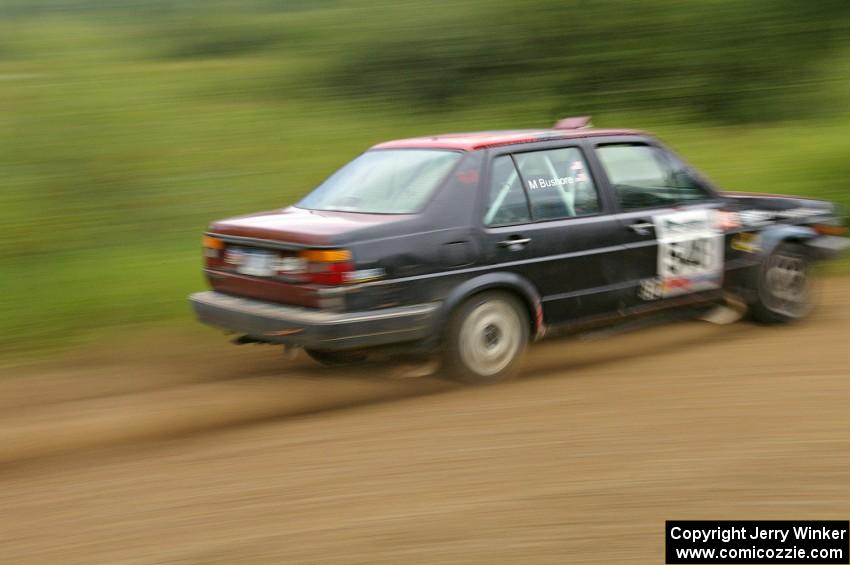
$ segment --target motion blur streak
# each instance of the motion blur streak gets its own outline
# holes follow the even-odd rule
[[[72,363],[49,364],[0,379],[5,439],[13,431],[24,456],[33,456],[43,440],[55,446],[46,429],[86,449],[41,451],[38,458],[14,462],[11,448],[4,448],[0,474],[3,514],[0,554],[9,562],[113,562],[117,561],[398,563],[469,562],[601,562],[634,563],[661,562],[663,549],[657,534],[669,516],[812,519],[845,515],[850,466],[846,339],[850,323],[850,281],[835,279],[826,286],[823,299],[831,304],[806,324],[777,330],[742,324],[730,327],[688,322],[592,342],[556,339],[534,347],[522,381],[485,388],[448,388],[433,381],[406,382],[354,372],[332,372],[301,362],[281,374],[277,351],[223,349],[209,354],[218,370],[205,381],[173,350],[201,352],[197,339],[173,334],[141,368],[142,356],[76,353]],[[164,428],[172,420],[183,433],[179,437],[133,434],[116,437],[115,425]],[[208,423],[213,416],[239,426],[189,429],[180,426],[191,418]],[[134,374],[133,382],[114,383],[115,374]],[[31,424],[35,414],[43,415],[39,428],[16,427]],[[99,433],[117,442],[95,446]],[[213,386],[229,396],[212,402]],[[325,410],[299,416],[298,406]],[[105,408],[100,423],[93,416],[92,407]],[[400,394],[397,384],[416,385]],[[120,415],[109,413],[110,399]],[[32,390],[50,391],[39,399]]]

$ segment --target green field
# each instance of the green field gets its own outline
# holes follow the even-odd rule
[[[209,220],[289,204],[368,145],[390,138],[450,131],[548,126],[560,115],[593,111],[595,125],[646,129],[661,136],[723,188],[810,195],[838,201],[850,210],[850,105],[850,59],[841,45],[819,52],[802,80],[787,84],[763,84],[783,101],[781,117],[719,120],[684,103],[630,106],[613,97],[609,109],[557,90],[503,69],[455,93],[450,82],[423,100],[379,77],[387,95],[359,95],[356,71],[380,37],[397,46],[403,34],[392,24],[416,13],[410,4],[391,5],[364,25],[367,3],[295,3],[258,2],[264,7],[245,13],[225,3],[211,3],[202,18],[188,12],[160,14],[153,3],[150,12],[31,11],[11,2],[0,22],[0,205],[4,219],[0,246],[0,354],[9,355],[62,347],[145,323],[189,319],[185,296],[201,287],[199,238]],[[419,73],[415,64],[397,70],[436,82],[466,76],[460,71]],[[423,63],[441,60],[438,52]]]

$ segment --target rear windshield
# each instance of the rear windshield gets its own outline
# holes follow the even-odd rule
[[[335,173],[299,202],[296,206],[303,209],[370,213],[401,214],[414,213],[422,208],[438,186],[461,157],[462,153],[440,150],[401,149],[397,150],[374,150],[364,153],[350,162]]]

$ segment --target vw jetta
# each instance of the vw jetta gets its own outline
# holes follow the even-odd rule
[[[468,382],[496,381],[513,373],[528,342],[541,337],[550,326],[578,330],[664,311],[717,304],[733,296],[762,322],[785,322],[806,317],[811,307],[809,267],[813,261],[828,258],[849,246],[835,205],[814,199],[721,191],[652,136],[634,130],[592,129],[585,118],[568,118],[549,129],[452,134],[392,141],[374,146],[336,172],[296,204],[281,209],[214,222],[204,237],[205,273],[212,289],[189,297],[200,321],[237,334],[237,341],[301,346],[316,360],[329,365],[359,360],[377,349],[440,355],[445,373]]]

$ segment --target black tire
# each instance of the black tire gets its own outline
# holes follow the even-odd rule
[[[769,324],[788,323],[803,319],[810,313],[814,306],[812,282],[810,276],[811,259],[804,246],[797,243],[785,242],[778,245],[774,251],[765,259],[759,269],[756,286],[756,298],[750,305],[751,318],[759,322]]]
[[[368,356],[364,351],[324,351],[304,348],[307,355],[320,364],[329,367],[338,367],[365,362]]]
[[[492,383],[508,379],[517,371],[529,340],[530,324],[527,310],[517,297],[505,291],[487,291],[473,296],[460,305],[452,314],[443,338],[442,370],[450,379],[471,384],[481,384]]]

